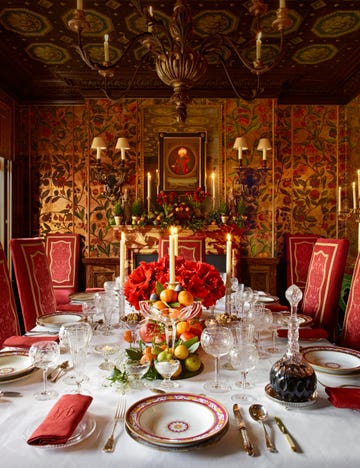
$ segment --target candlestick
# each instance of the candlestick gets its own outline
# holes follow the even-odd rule
[[[232,264],[232,246],[231,235],[229,234],[227,234],[226,251],[226,273],[227,279],[230,278],[231,274]]]
[[[341,212],[341,186],[339,186],[338,189],[338,212]]]
[[[83,8],[83,0],[77,0],[77,10],[82,10]]]
[[[126,244],[125,233],[123,232],[121,233],[120,248],[120,287],[124,287],[125,271],[126,249]]]
[[[355,211],[357,207],[356,198],[356,183],[354,182],[352,182],[352,186],[353,198],[353,208]]]
[[[175,284],[175,261],[174,242],[174,238],[172,234],[170,234],[169,237],[169,284],[170,286]]]
[[[148,205],[147,210],[148,208],[148,214],[150,213],[151,205],[151,175],[149,171],[147,174],[147,199]]]
[[[286,0],[280,0],[279,7],[280,8],[286,8]]]
[[[105,62],[109,62],[109,44],[108,40],[109,38],[108,34],[105,34],[104,37],[104,58]]]
[[[257,39],[256,42],[256,60],[260,60],[261,58],[261,43],[262,45],[261,38],[261,33],[258,33]]]

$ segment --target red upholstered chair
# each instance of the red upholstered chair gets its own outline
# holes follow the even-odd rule
[[[20,335],[20,327],[16,307],[15,301],[10,278],[7,262],[3,248],[0,242],[0,289],[1,293],[0,308],[0,349],[6,338],[16,335]]]
[[[319,238],[315,243],[310,261],[305,290],[302,303],[301,313],[312,316],[314,321],[314,326],[324,328],[328,333],[330,339],[335,339],[338,322],[339,300],[349,244],[348,240],[340,239],[327,239]]]
[[[285,248],[286,270],[286,278],[287,288],[293,284],[296,284],[302,291],[304,293],[307,277],[310,262],[314,245],[319,236],[311,234],[285,234]]]
[[[49,262],[51,277],[57,304],[65,304],[69,302],[69,295],[78,291],[79,259],[80,261],[80,245],[81,239],[79,234],[67,233],[51,233],[46,236],[45,243],[46,254]]]
[[[360,351],[360,254],[359,252],[355,265],[352,278],[349,295],[346,308],[340,342],[341,345],[347,347],[358,350]]]
[[[205,238],[202,236],[179,236],[178,241],[178,256],[190,261],[198,261],[205,262]],[[169,245],[169,241],[168,237],[161,237],[159,240],[159,253],[158,258],[160,259],[168,254]]]
[[[81,311],[81,305],[64,304],[57,307],[48,260],[46,255],[44,243],[41,238],[19,238],[10,240],[10,245],[17,286],[24,324],[25,331],[31,330],[36,324],[36,320],[40,316],[56,312],[57,310],[72,311]]]

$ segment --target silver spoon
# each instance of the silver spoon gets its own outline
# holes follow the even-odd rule
[[[270,439],[264,423],[268,416],[267,410],[261,405],[259,404],[252,404],[249,408],[249,412],[251,417],[256,421],[261,423],[263,427],[267,449],[271,452],[277,452],[276,448]]]

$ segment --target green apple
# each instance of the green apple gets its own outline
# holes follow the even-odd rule
[[[186,369],[191,372],[195,372],[199,370],[202,364],[200,359],[197,355],[193,354],[190,354],[184,361]]]
[[[157,355],[157,360],[161,362],[164,361],[170,361],[173,357],[172,353],[165,350],[161,352]]]

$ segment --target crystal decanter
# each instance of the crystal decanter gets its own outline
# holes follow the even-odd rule
[[[309,400],[315,391],[317,382],[314,370],[303,357],[299,350],[299,325],[297,317],[297,308],[299,303],[302,298],[302,292],[296,285],[292,285],[286,291],[286,297],[290,304],[291,308],[291,313],[288,328],[288,349],[284,356],[271,367],[270,374],[270,385],[277,398],[284,401],[293,402],[305,402]]]

